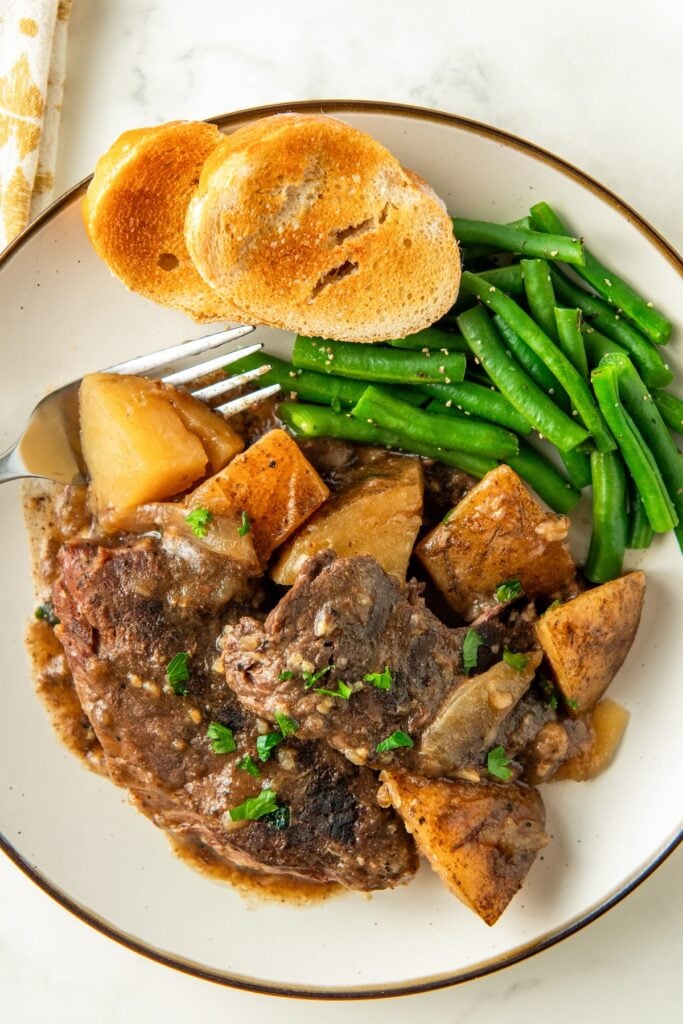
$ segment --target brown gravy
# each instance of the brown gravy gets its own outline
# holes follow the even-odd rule
[[[90,722],[81,707],[62,647],[53,628],[44,621],[32,619],[27,626],[26,640],[36,692],[47,710],[54,730],[61,742],[91,770],[106,775],[107,771],[102,750]],[[81,487],[65,487],[42,482],[25,483],[22,496],[24,516],[29,542],[35,591],[38,602],[48,600],[56,574],[56,556],[60,546],[69,538],[89,533],[90,521],[85,509],[85,489]],[[302,906],[318,903],[342,892],[344,888],[334,883],[317,883],[284,875],[260,874],[237,868],[220,858],[199,841],[183,839],[167,831],[172,850],[184,863],[212,879],[227,883],[237,889],[243,897]]]

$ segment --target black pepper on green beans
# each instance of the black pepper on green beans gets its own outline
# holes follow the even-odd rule
[[[568,451],[587,440],[589,433],[580,424],[560,410],[548,395],[537,386],[525,372],[508,354],[485,311],[480,305],[458,316],[458,324],[475,358],[479,360],[485,371],[499,390],[517,410],[542,435],[546,437],[561,451]]]

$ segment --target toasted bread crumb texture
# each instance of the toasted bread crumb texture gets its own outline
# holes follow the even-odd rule
[[[83,214],[86,230],[97,253],[128,288],[163,305],[179,309],[201,322],[225,319],[242,320],[242,314],[223,296],[218,296],[197,272],[185,245],[184,222],[188,203],[199,179],[203,164],[224,138],[216,127],[202,122],[172,122],[161,126],[126,131],[99,160],[83,204]]]
[[[190,254],[204,279],[242,310],[249,321],[329,338],[356,341],[375,341],[416,332],[442,316],[456,299],[460,275],[459,251],[445,206],[423,181],[403,168],[387,149],[364,133],[325,115],[282,114],[254,122],[228,136],[209,155],[187,212],[185,235]]]

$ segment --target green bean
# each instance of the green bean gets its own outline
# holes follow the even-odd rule
[[[427,407],[427,411],[443,414],[448,411],[463,412],[497,424],[521,434],[529,434],[532,428],[526,419],[495,389],[468,381],[464,381],[460,383],[448,385],[431,384],[421,386],[420,390],[434,399]]]
[[[467,346],[459,333],[435,327],[431,327],[402,339],[390,339],[384,343],[394,348],[416,350],[423,352],[426,348],[430,351],[439,351],[445,354],[451,351],[467,352]]]
[[[523,417],[562,451],[568,451],[587,439],[588,432],[558,408],[553,402],[531,379],[507,353],[484,309],[479,306],[460,315],[458,319],[458,324],[474,355],[481,363],[491,379],[501,392]]]
[[[676,535],[680,545],[683,550],[683,460],[655,403],[628,357],[617,354],[608,354],[601,360],[600,367],[608,365],[614,368],[617,376],[619,393],[625,407],[652,455],[666,487],[678,520]]]
[[[462,253],[463,262],[466,263],[470,260],[474,260],[484,258],[488,258],[501,252],[496,246],[480,244],[467,246]],[[505,225],[510,228],[521,228],[525,230],[530,230],[531,226],[531,216],[527,215],[514,221],[509,222]]]
[[[592,509],[593,525],[589,551],[584,572],[592,582],[603,583],[618,577],[621,573],[627,538],[626,487],[626,477],[622,457],[618,452],[596,452],[591,454],[591,467],[593,486],[593,505]]]
[[[616,446],[602,415],[585,380],[563,353],[526,313],[510,298],[476,275],[466,272],[462,276],[462,283],[466,290],[474,293],[489,307],[501,316],[509,325],[530,347],[554,375],[567,393],[573,406],[589,432],[593,437],[598,450],[611,450]]]
[[[547,336],[557,343],[559,338],[554,313],[556,302],[552,283],[547,262],[539,259],[521,261],[524,286],[528,306],[532,317]]]
[[[651,453],[636,426],[621,402],[619,391],[619,373],[617,367],[607,362],[612,356],[606,356],[597,369],[592,371],[591,378],[594,391],[604,415],[616,439],[625,462],[641,496],[647,516],[655,533],[668,532],[677,524],[678,519],[660,472]]]
[[[459,243],[467,248],[476,245],[492,246],[496,249],[530,256],[561,260],[573,264],[582,265],[584,261],[582,242],[578,239],[569,237],[563,234],[553,235],[514,226],[461,218],[453,218],[454,233]]]
[[[524,295],[524,288],[521,264],[517,263],[501,267],[477,271],[487,281],[512,296],[519,297]],[[476,298],[461,291],[455,304],[443,318],[440,322],[447,325],[454,323],[457,315],[476,304]]]
[[[647,302],[622,279],[602,264],[592,253],[584,249],[585,263],[576,270],[577,274],[589,283],[597,293],[623,312],[650,340],[658,344],[665,344],[669,340],[672,330],[672,323],[652,307],[652,303]],[[567,233],[564,225],[549,205],[543,202],[531,207],[532,225],[538,230],[562,234]]]
[[[583,337],[581,331],[581,310],[555,307],[554,314],[557,331],[557,339],[559,346],[565,355],[580,373],[584,379],[588,381],[588,365]]]
[[[353,416],[365,420],[393,433],[403,439],[407,447],[413,442],[435,448],[444,448],[503,460],[518,453],[518,441],[514,434],[496,425],[471,418],[431,414],[407,405],[380,388],[369,386],[351,412]]]
[[[653,393],[653,398],[660,412],[662,417],[669,429],[679,434],[683,434],[683,399],[662,390],[655,390]]]
[[[649,548],[652,542],[654,533],[648,519],[638,490],[632,485],[629,492],[630,501],[626,547],[630,549],[637,549],[641,550]]]
[[[295,367],[356,379],[381,383],[418,384],[429,382],[447,382],[463,380],[465,371],[465,356],[461,353],[450,354],[413,352],[381,347],[298,336],[294,344],[292,360]]]
[[[627,356],[629,355],[628,351],[614,341],[588,325],[583,324],[581,330],[588,363],[591,369],[597,367],[600,361],[605,354],[612,353],[618,353]]]
[[[560,453],[565,468],[570,481],[574,487],[580,490],[590,485],[591,481],[590,457],[587,453],[574,449],[568,452]]]
[[[408,448],[397,435],[344,413],[332,411],[327,407],[286,402],[279,405],[278,413],[282,421],[300,437],[332,437],[358,443],[376,445],[409,452],[438,461],[461,470],[479,479],[498,465],[497,461],[463,452],[412,444]]]
[[[506,347],[538,386],[547,394],[551,396],[557,405],[566,412],[570,411],[566,394],[553,374],[531,348],[519,336],[501,316],[495,314],[492,319]]]
[[[580,499],[581,495],[550,461],[535,448],[527,442],[519,440],[519,455],[505,460],[510,467],[536,491],[541,498],[557,513],[567,514],[572,510]]]
[[[305,400],[330,405],[334,408],[345,407],[349,408],[357,402],[366,387],[362,382],[306,370],[295,369],[291,363],[264,352],[258,352],[240,359],[226,367],[226,372],[237,374],[269,364],[271,369],[259,378],[259,384],[280,384],[283,394],[295,393],[299,397]],[[409,404],[420,405],[425,400],[416,387],[391,387],[392,392]]]
[[[575,285],[555,267],[550,267],[550,274],[557,296],[562,302],[579,307],[593,326],[627,350],[647,386],[652,387],[664,387],[673,380],[673,374],[654,345],[607,303]]]

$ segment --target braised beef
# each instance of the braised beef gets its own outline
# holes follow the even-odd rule
[[[79,540],[64,546],[59,554],[60,575],[54,587],[54,603],[61,624],[56,628],[74,676],[78,696],[104,750],[106,766],[114,782],[129,789],[140,807],[158,824],[181,837],[198,840],[232,864],[260,871],[282,873],[366,890],[390,887],[408,879],[417,868],[413,845],[395,813],[380,808],[376,800],[377,780],[371,770],[354,765],[328,746],[290,737],[275,748],[266,764],[257,759],[257,736],[270,728],[242,707],[226,684],[215,642],[225,623],[240,613],[239,605],[226,606],[221,594],[219,566],[199,543],[192,551],[168,534],[110,546]],[[233,823],[226,812],[267,787],[275,791],[284,812],[255,821]],[[184,697],[172,692],[166,678],[166,665],[179,651],[188,653],[189,676]],[[233,729],[238,751],[227,755],[214,753],[206,728],[215,720]],[[257,779],[237,766],[248,752],[262,772]]]

